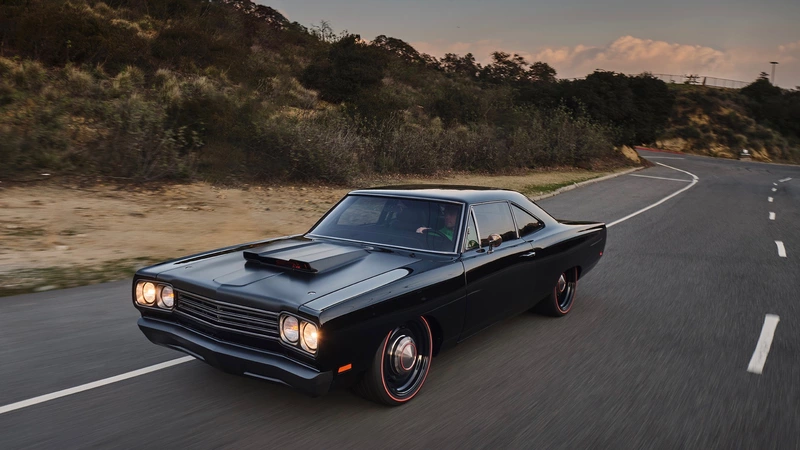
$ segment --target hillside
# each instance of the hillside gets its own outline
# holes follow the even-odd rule
[[[355,34],[336,34],[325,22],[311,28],[292,22],[273,9],[244,0],[207,1],[203,0],[10,0],[0,4],[0,177],[20,181],[45,171],[58,175],[140,181],[187,179],[270,182],[288,180],[342,183],[366,174],[430,174],[449,171],[491,172],[566,167],[601,169],[630,164],[619,149],[625,145],[651,144],[672,136],[686,141],[663,141],[693,151],[705,151],[710,135],[720,143],[724,133],[711,130],[697,137],[686,126],[715,93],[695,98],[648,75],[632,76],[598,71],[579,81],[559,81],[550,65],[496,51],[490,64],[477,64],[473,56],[448,54],[439,59],[420,53],[400,39],[380,35],[369,41]],[[785,127],[769,141],[765,132],[775,118],[753,118],[752,137],[767,146],[762,153],[772,159],[797,161],[797,132]],[[760,101],[752,100],[738,110],[744,119],[753,116],[752,108]]]
[[[685,152],[733,158],[743,149],[749,149],[756,160],[800,163],[800,91],[784,91],[771,85],[764,77],[743,89],[737,90],[683,85],[671,86],[676,93],[676,101],[667,128],[656,142],[657,147]]]

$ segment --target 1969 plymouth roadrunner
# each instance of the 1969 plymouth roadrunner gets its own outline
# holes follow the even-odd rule
[[[399,186],[353,191],[326,213],[308,233],[229,247],[170,261],[139,270],[133,279],[133,303],[140,312],[139,327],[151,342],[178,350],[225,371],[286,384],[318,397],[336,386],[350,386],[364,397],[388,405],[400,405],[416,397],[425,381],[435,355],[500,320],[533,309],[552,316],[565,316],[573,306],[578,281],[598,263],[606,243],[606,227],[603,223],[556,220],[520,193],[506,190],[455,186]]]

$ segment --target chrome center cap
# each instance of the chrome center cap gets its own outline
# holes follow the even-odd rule
[[[563,293],[565,291],[567,284],[566,280],[563,274],[562,274],[559,279],[557,284],[557,288],[559,293]]]
[[[412,370],[415,366],[417,354],[417,350],[413,339],[408,336],[404,336],[397,340],[393,350],[393,367],[397,373],[406,373]]]

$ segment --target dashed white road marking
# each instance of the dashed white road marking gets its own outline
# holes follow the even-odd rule
[[[779,180],[779,182],[786,182],[792,180],[792,179],[793,178],[790,177],[786,178]]]
[[[6,413],[31,406],[74,394],[97,388],[167,368],[194,360],[195,357],[187,356],[129,372],[78,386],[25,400],[0,407],[0,414]]]
[[[772,192],[776,192],[778,190],[776,188],[772,188]]]
[[[774,336],[775,330],[779,321],[779,316],[771,314],[767,314],[765,317],[760,336],[757,344],[746,371],[757,374],[761,374],[763,370]]]
[[[786,252],[785,247],[782,241],[775,241],[778,251],[779,256],[782,257],[786,257]]]
[[[777,183],[773,183],[774,187],[775,186],[779,185]]]
[[[688,185],[652,204],[613,222],[607,224],[607,228],[609,228],[627,220],[644,212],[659,205],[694,186],[699,180],[697,176],[687,171],[673,167],[657,162],[654,163],[664,167],[688,174],[692,177],[692,181]]]
[[[775,212],[769,212],[769,219],[774,221],[776,217],[776,216]]]
[[[631,176],[639,177],[656,179],[672,181],[687,182],[687,183],[693,181],[691,180],[679,179],[654,176],[635,174],[628,174]]]
[[[773,202],[773,197],[768,197],[768,202]]]

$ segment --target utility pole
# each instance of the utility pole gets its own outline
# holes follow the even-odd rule
[[[774,81],[775,75],[775,66],[779,63],[774,61],[769,63],[773,66],[772,67],[771,84],[775,85]]]

